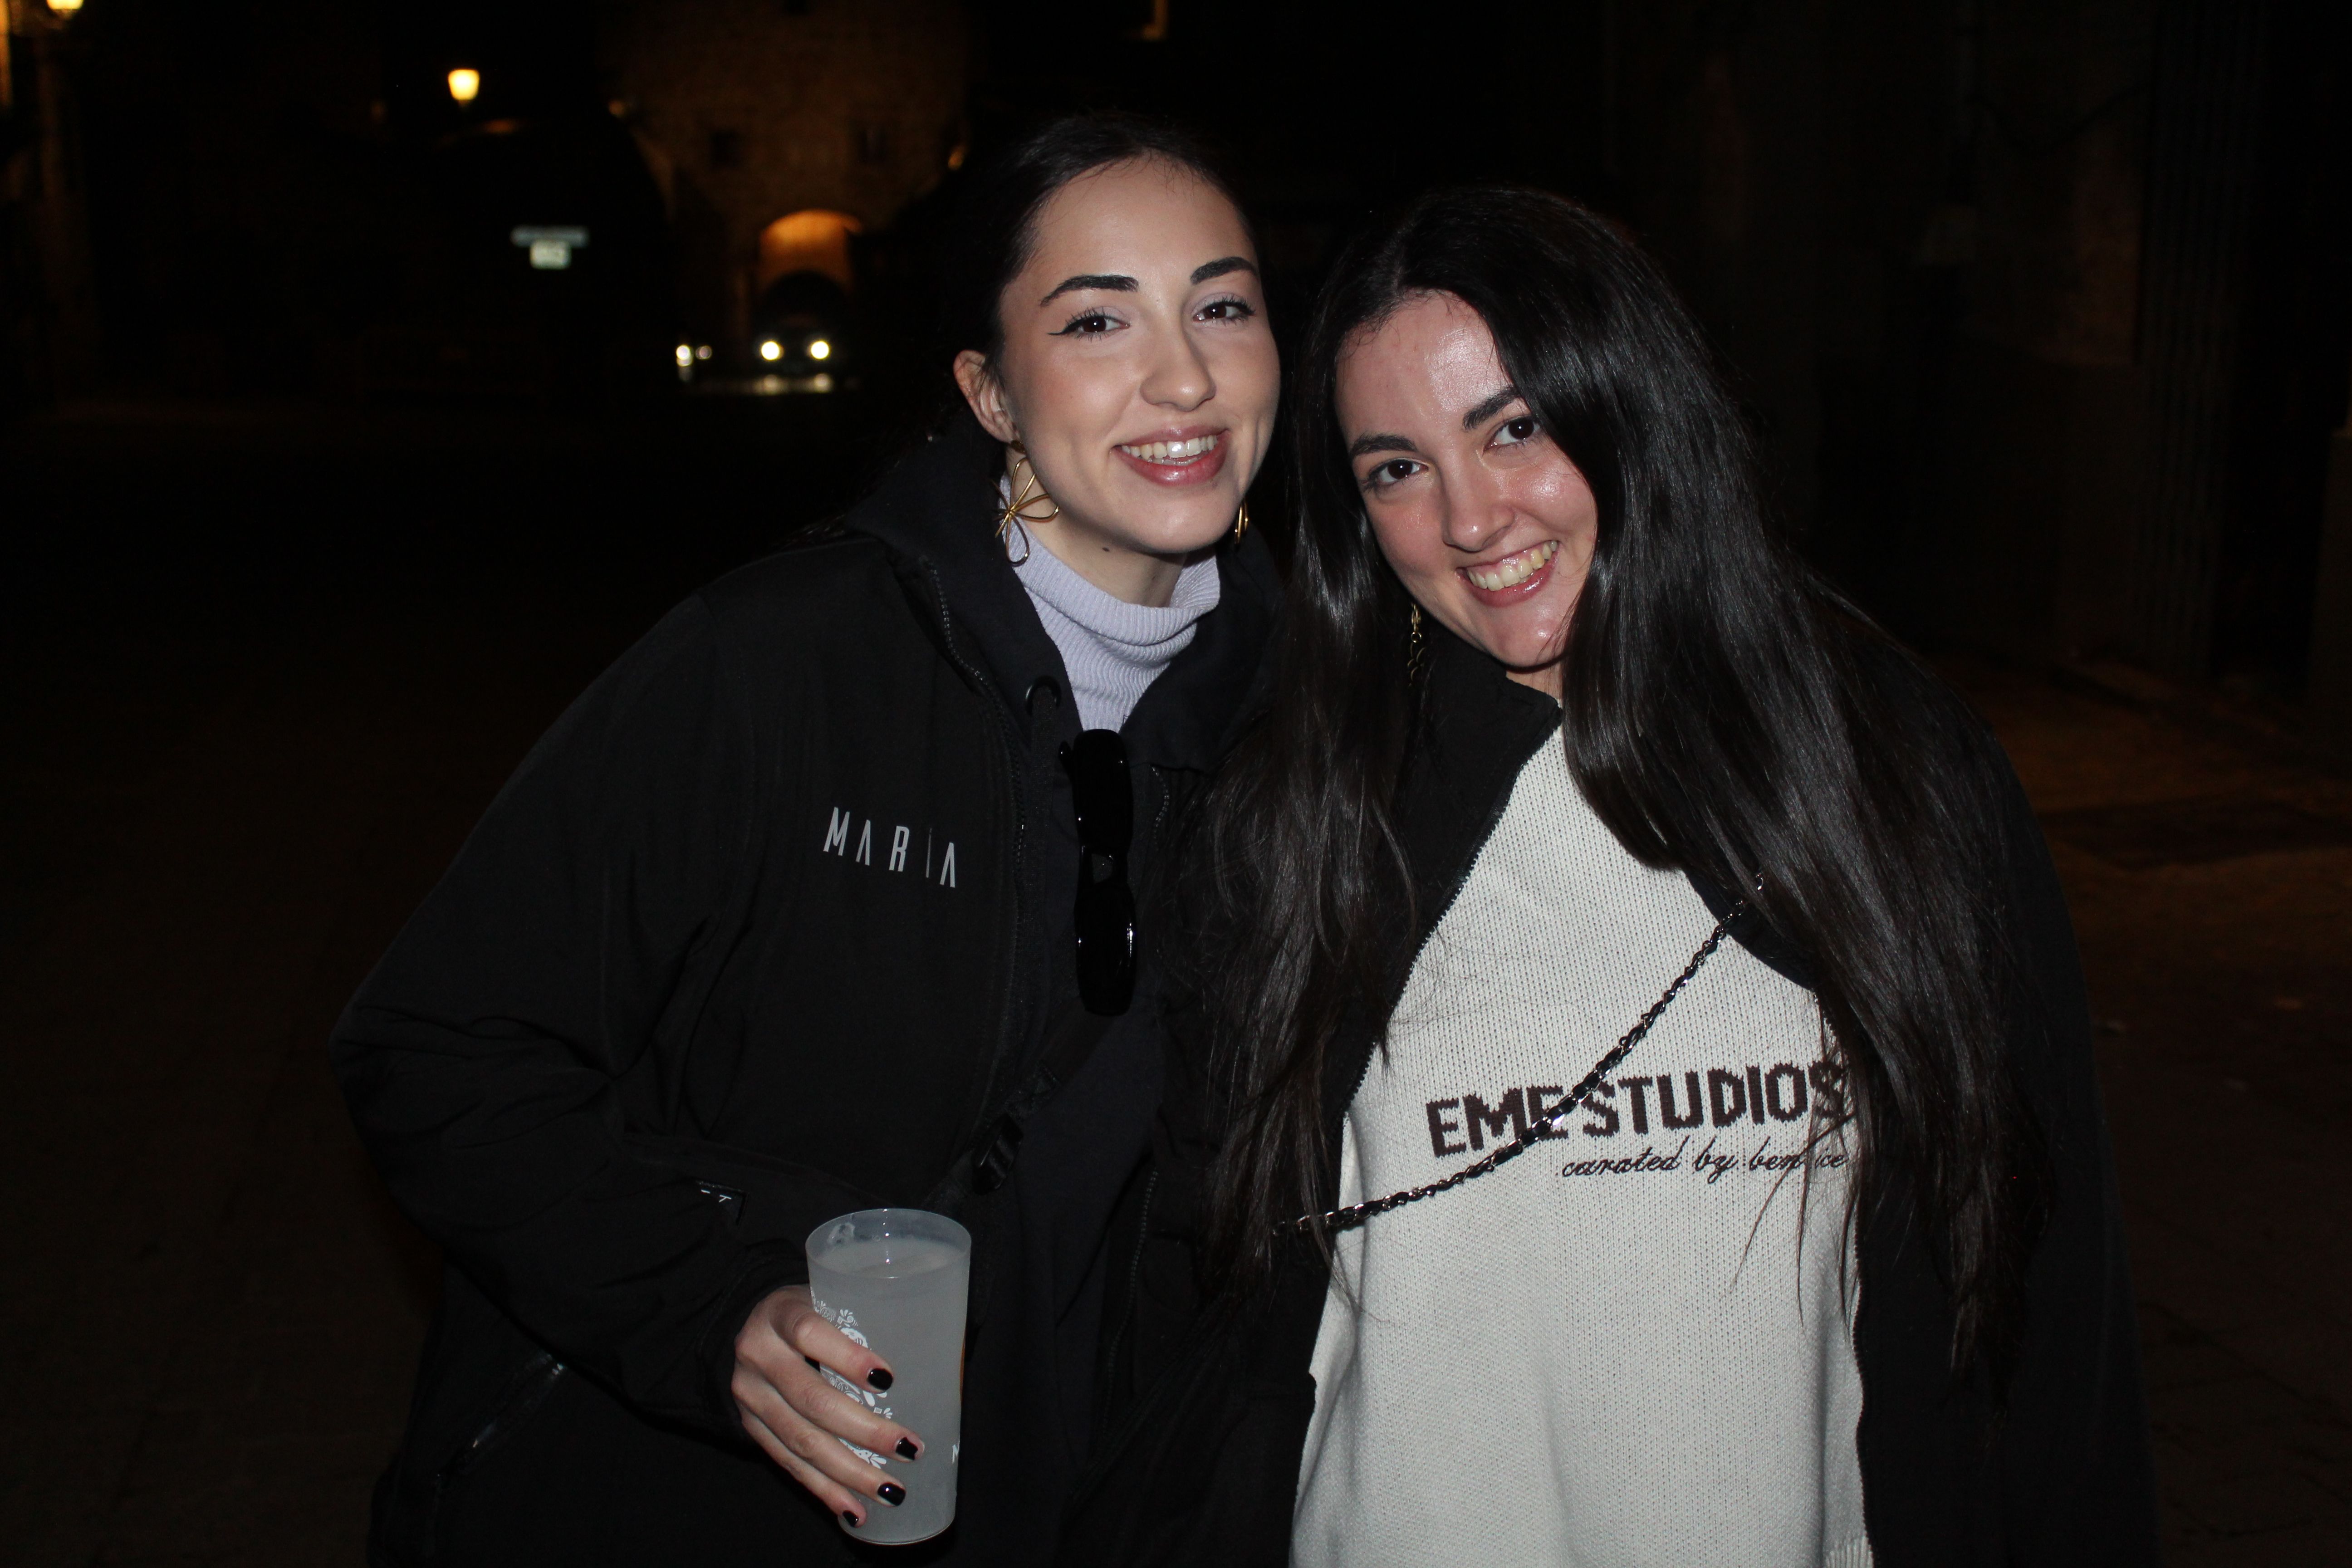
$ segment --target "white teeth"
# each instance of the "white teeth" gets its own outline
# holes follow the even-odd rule
[[[1119,449],[1142,460],[1163,463],[1178,463],[1189,461],[1212,450],[1218,445],[1220,437],[1213,435],[1193,437],[1180,441],[1156,441],[1119,446]]]
[[[1496,591],[1521,584],[1550,561],[1559,546],[1559,542],[1553,539],[1503,559],[1484,569],[1466,569],[1465,574],[1475,586],[1487,591]]]

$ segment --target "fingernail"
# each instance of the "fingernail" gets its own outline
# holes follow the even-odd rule
[[[841,1511],[841,1518],[847,1526],[853,1529],[859,1528],[862,1522],[856,1514],[851,1510],[845,1510]]]
[[[896,1451],[903,1458],[910,1461],[919,1458],[919,1450],[911,1439],[902,1437],[896,1443]]]
[[[866,1380],[871,1387],[880,1392],[887,1392],[893,1386],[894,1379],[892,1374],[887,1369],[877,1368],[869,1372]]]
[[[907,1495],[905,1489],[895,1483],[884,1482],[877,1487],[877,1495],[885,1501],[895,1507],[903,1503]]]

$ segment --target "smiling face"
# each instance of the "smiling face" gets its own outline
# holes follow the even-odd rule
[[[1503,370],[1489,331],[1475,311],[1452,294],[1428,294],[1412,299],[1349,342],[1337,370],[1337,410],[1357,482],[1381,551],[1416,603],[1454,633],[1503,662],[1515,679],[1559,697],[1561,658],[1570,620],[1588,572],[1598,534],[1598,505],[1583,476],[1544,430]]]
[[[1223,195],[1188,171],[1154,160],[1113,164],[1070,180],[1038,209],[1028,259],[999,300],[1003,345],[993,367],[972,350],[958,356],[957,377],[975,414],[1000,441],[1022,440],[1039,483],[1062,511],[1031,535],[1097,584],[1130,601],[1165,604],[1182,563],[1229,531],[1265,453],[1277,407],[1279,371],[1250,240],[1240,216]]]

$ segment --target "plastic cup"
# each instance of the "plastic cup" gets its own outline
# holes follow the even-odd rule
[[[855,1539],[888,1545],[929,1540],[949,1527],[955,1516],[963,1353],[971,1241],[967,1229],[946,1216],[917,1209],[880,1208],[847,1214],[816,1227],[805,1244],[815,1309],[845,1335],[887,1360],[895,1380],[887,1394],[856,1386],[826,1368],[828,1381],[877,1414],[911,1428],[922,1443],[922,1456],[913,1462],[887,1458],[843,1440],[855,1455],[887,1472],[908,1493],[904,1504],[870,1503],[865,1526],[841,1528]]]

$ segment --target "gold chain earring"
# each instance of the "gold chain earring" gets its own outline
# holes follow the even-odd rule
[[[1024,477],[1021,489],[1002,510],[995,532],[1012,564],[1020,565],[1027,561],[1033,546],[1027,531],[1031,525],[1050,521],[1061,515],[1058,503],[1042,490],[1033,463],[1029,461],[1024,444],[1017,439],[1008,444]],[[1018,558],[1011,555],[1011,532],[1017,523],[1022,528],[1022,551]],[[1041,515],[1033,515],[1027,509],[1042,502],[1051,510]]]
[[[1426,658],[1426,644],[1423,630],[1421,607],[1415,603],[1410,609],[1407,672],[1409,681],[1418,679]]]
[[[1244,500],[1240,506],[1231,536],[1237,542],[1245,535],[1250,525],[1250,518],[1246,503]]]

